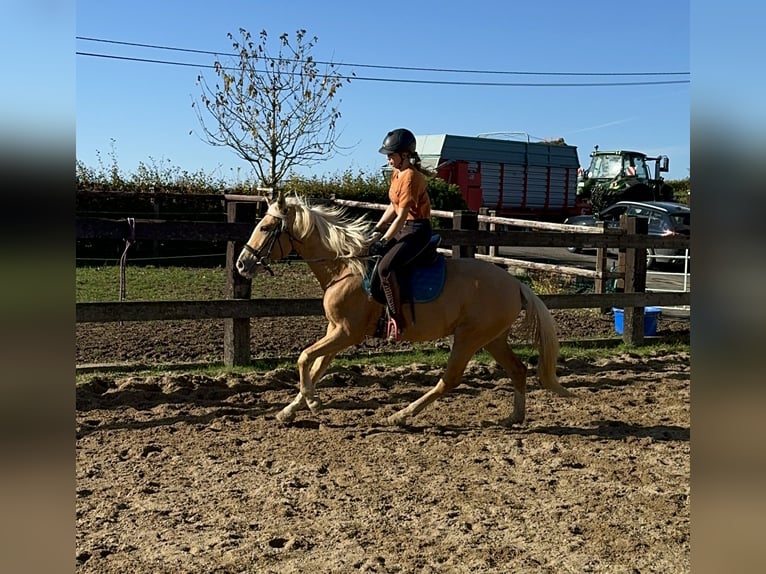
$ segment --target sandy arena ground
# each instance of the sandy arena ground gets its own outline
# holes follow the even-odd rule
[[[624,353],[602,361],[562,360],[558,368],[562,384],[577,395],[574,399],[560,398],[540,389],[531,367],[526,423],[509,430],[495,424],[512,410],[512,389],[504,371],[472,362],[458,391],[431,406],[405,428],[384,426],[385,417],[419,396],[439,379],[439,370],[424,366],[331,368],[319,389],[327,409],[316,417],[303,410],[292,426],[281,426],[273,416],[296,395],[297,369],[214,376],[176,372],[154,376],[101,372],[77,387],[76,572],[81,573],[446,573],[689,572],[690,555],[690,358],[687,353],[656,354],[647,358]],[[77,325],[77,363],[221,359],[217,325],[192,332],[168,321],[172,336],[150,326]],[[284,353],[294,353],[313,332],[308,321],[296,336],[281,339]],[[254,340],[254,354],[281,351],[263,344]]]

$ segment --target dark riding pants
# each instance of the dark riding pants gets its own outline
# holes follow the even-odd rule
[[[390,274],[404,267],[428,245],[432,235],[430,220],[426,219],[407,221],[403,228],[395,237],[394,244],[382,258],[378,265],[378,273],[384,282],[388,280]]]
[[[378,265],[378,272],[381,280],[381,284],[386,298],[389,315],[393,320],[393,328],[389,323],[389,338],[399,339],[405,326],[401,305],[401,295],[397,275],[400,270],[411,262],[428,244],[432,235],[429,219],[407,221],[404,227],[395,237],[392,245],[382,258]]]

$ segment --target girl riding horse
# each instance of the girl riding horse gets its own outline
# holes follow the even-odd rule
[[[426,172],[421,166],[420,158],[416,151],[416,139],[412,132],[402,127],[388,132],[379,151],[387,156],[388,165],[393,168],[389,193],[390,203],[373,230],[375,242],[371,245],[370,254],[381,256],[377,269],[386,298],[389,317],[387,333],[389,339],[400,340],[406,325],[402,310],[400,288],[396,271],[413,259],[429,243],[432,233],[430,221],[431,206],[427,188]]]

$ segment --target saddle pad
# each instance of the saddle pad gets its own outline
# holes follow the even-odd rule
[[[428,266],[419,266],[411,271],[411,282],[409,291],[410,297],[407,293],[403,293],[403,298],[409,302],[422,303],[429,302],[435,299],[440,295],[445,283],[446,273],[445,255],[439,254],[434,263]]]
[[[406,275],[409,279],[409,285],[401,286],[402,301],[420,303],[430,302],[438,297],[442,292],[446,278],[446,259],[443,254],[438,254],[432,264],[408,270]],[[385,297],[382,291],[376,270],[376,266],[371,259],[363,280],[363,287],[366,293],[370,294],[375,300],[381,303],[385,303]]]

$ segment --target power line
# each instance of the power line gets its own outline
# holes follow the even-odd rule
[[[317,64],[404,71],[422,71],[429,72],[510,75],[553,76],[669,76],[690,75],[690,72],[549,72],[482,70],[439,68],[397,66],[351,63],[342,63],[326,61],[314,60]],[[122,41],[82,36],[76,36],[77,40],[128,46],[218,56],[240,57],[238,53],[226,53],[204,50]],[[266,60],[280,61],[280,58],[262,57]]]
[[[337,79],[416,84],[439,85],[502,87],[605,87],[684,84],[690,83],[690,79],[613,82],[490,82],[468,81],[433,80],[389,78],[335,75]],[[170,65],[188,67],[215,69],[217,66],[211,65],[165,60],[142,58],[87,52],[76,51],[76,55],[81,56],[147,63]],[[228,68],[223,69],[235,70],[238,68]]]

